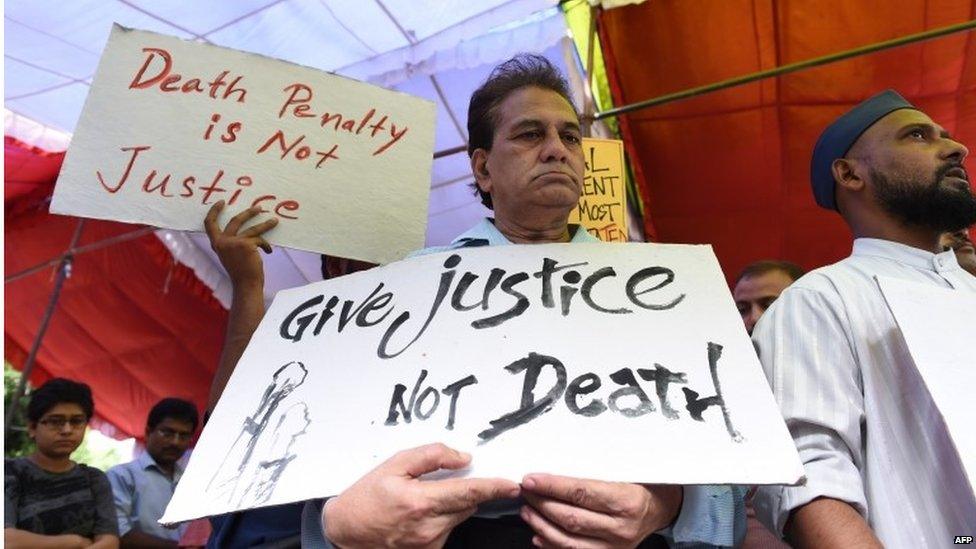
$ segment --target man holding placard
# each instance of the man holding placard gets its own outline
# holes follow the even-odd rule
[[[839,263],[813,271],[785,290],[756,326],[753,336],[765,370],[803,460],[809,482],[801,487],[762,487],[755,503],[761,519],[797,546],[843,546],[932,547],[950,544],[953,537],[972,530],[976,501],[958,463],[951,440],[939,428],[939,408],[927,392],[874,277],[886,276],[964,292],[976,292],[976,279],[961,269],[952,251],[942,251],[940,233],[962,229],[976,222],[976,201],[962,162],[969,152],[937,124],[891,89],[868,99],[840,117],[823,132],[814,149],[811,170],[813,192],[819,206],[839,212],[855,236],[852,255]]]
[[[308,505],[302,535],[309,544],[355,547],[408,545],[563,546],[633,547],[639,544],[666,543],[655,531],[677,543],[696,543],[708,546],[731,546],[744,535],[741,494],[729,487],[644,485],[587,480],[541,474],[527,475],[520,484],[500,479],[458,478],[446,480],[419,480],[419,476],[440,470],[462,469],[470,463],[470,456],[437,444],[401,451],[334,498],[327,500],[320,515],[315,506]],[[570,211],[578,205],[584,165],[578,116],[572,106],[565,81],[544,57],[525,55],[501,64],[472,97],[468,121],[470,163],[483,202],[496,213],[459,237],[449,246],[424,252],[492,245],[598,241],[584,229],[567,224]],[[253,209],[234,218],[222,232],[216,227],[217,208],[213,209],[206,222],[211,241],[234,280],[235,292],[227,345],[242,350],[263,313],[261,266],[255,247],[267,245],[261,236],[275,225],[273,219],[239,232],[242,224],[257,213]]]

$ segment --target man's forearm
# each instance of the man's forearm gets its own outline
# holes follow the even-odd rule
[[[863,517],[849,503],[829,498],[819,498],[795,510],[786,525],[786,538],[794,548],[836,547],[863,548],[881,548],[881,544]]]
[[[157,537],[140,531],[130,530],[120,539],[120,547],[127,549],[154,549],[173,548],[178,546],[177,542]]]
[[[87,549],[118,549],[120,541],[118,537],[114,535],[103,534],[95,537],[93,544]]]
[[[208,400],[207,411],[212,411],[220,397],[228,381],[253,334],[262,319],[264,311],[263,280],[243,284],[235,285],[228,320],[227,330],[221,356],[212,383]]]
[[[25,548],[38,549],[57,549],[83,547],[83,540],[80,536],[62,535],[49,536],[9,527],[4,529],[4,547],[11,549]]]

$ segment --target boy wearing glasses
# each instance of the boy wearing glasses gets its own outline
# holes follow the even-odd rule
[[[114,494],[115,510],[118,521],[122,547],[175,547],[186,526],[168,528],[157,523],[162,515],[184,470],[177,462],[182,458],[188,447],[198,424],[198,411],[192,403],[178,398],[165,398],[157,403],[150,411],[145,432],[146,452],[133,461],[113,467],[107,472]]]
[[[36,443],[36,450],[28,457],[5,460],[5,518],[4,545],[9,548],[25,547],[36,548],[71,548],[80,547],[115,548],[119,545],[118,530],[113,505],[111,487],[104,473],[94,468],[72,461],[69,456],[81,443],[94,408],[90,389],[86,384],[55,377],[31,393],[27,411],[29,436]]]

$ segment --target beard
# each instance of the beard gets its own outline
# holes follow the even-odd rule
[[[954,232],[976,223],[976,198],[970,188],[956,188],[941,184],[946,172],[961,165],[954,163],[948,163],[936,171],[932,180],[926,184],[920,186],[914,179],[889,177],[873,169],[870,176],[876,185],[876,194],[883,209],[890,214],[907,225],[923,227],[936,232]]]

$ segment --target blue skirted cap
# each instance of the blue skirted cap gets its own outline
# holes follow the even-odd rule
[[[826,209],[837,210],[835,184],[831,168],[834,160],[844,157],[859,137],[876,122],[893,111],[903,109],[915,109],[915,107],[893,90],[889,89],[862,102],[841,116],[823,131],[814,148],[811,164],[811,181],[813,193],[817,204]]]

